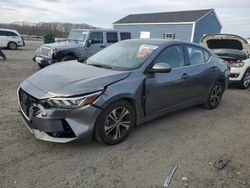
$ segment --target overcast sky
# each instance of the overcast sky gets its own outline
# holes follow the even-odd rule
[[[17,21],[40,22],[53,22],[55,21],[60,22],[85,23],[99,27],[112,28],[112,23],[129,14],[156,12],[163,12],[185,10],[203,9],[214,8],[223,26],[222,33],[232,33],[241,35],[244,37],[250,37],[250,0],[209,0],[205,1],[195,0],[128,0],[121,1],[115,0],[34,0],[0,0],[0,23],[7,23]]]

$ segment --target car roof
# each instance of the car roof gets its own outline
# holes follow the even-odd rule
[[[192,43],[187,41],[183,41],[174,39],[169,40],[165,39],[155,39],[149,38],[151,39],[130,39],[123,41],[126,42],[132,42],[144,44],[148,44],[157,45],[159,46],[169,44],[167,45],[174,44],[187,44],[194,45],[200,47],[204,47],[199,45],[200,44]]]
[[[87,31],[85,32],[89,31],[93,31],[104,32],[128,32],[131,33],[129,31],[125,31],[125,30],[122,31],[110,29],[72,29],[72,31]]]
[[[5,31],[16,32],[17,34],[17,31],[15,30],[10,29],[0,28],[1,31]]]

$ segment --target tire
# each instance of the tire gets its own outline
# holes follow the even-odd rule
[[[44,66],[40,64],[38,64],[39,69],[41,69],[45,67],[46,66]]]
[[[95,132],[95,136],[98,141],[103,144],[110,145],[114,145],[119,143],[126,139],[129,134],[131,131],[135,123],[135,112],[134,108],[131,104],[124,100],[122,100],[111,104],[104,110],[103,111],[97,119],[96,123]]]
[[[220,103],[221,100],[224,92],[224,85],[220,82],[216,82],[211,89],[209,93],[208,97],[206,101],[203,105],[206,109],[213,109],[217,108]]]
[[[240,89],[241,87],[241,89],[245,89],[249,88],[250,84],[250,69],[246,70],[246,71],[241,81]]]
[[[63,57],[60,62],[74,60],[75,60],[77,59],[73,56],[69,55],[64,57]]]
[[[17,44],[14,42],[9,42],[8,45],[8,49],[12,50],[16,50],[17,48]]]

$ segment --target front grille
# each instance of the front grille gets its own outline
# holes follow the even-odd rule
[[[24,112],[26,116],[29,117],[32,115],[34,114],[30,114],[31,112],[30,110],[33,105],[38,103],[38,99],[35,98],[30,95],[21,88],[19,90],[19,98],[20,106],[23,112],[23,114]]]
[[[40,51],[40,55],[48,57],[51,50],[51,48],[47,47],[41,47]]]

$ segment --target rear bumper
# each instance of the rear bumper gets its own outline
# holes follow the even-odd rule
[[[45,67],[49,65],[53,64],[57,62],[55,59],[50,59],[43,57],[39,56],[35,56],[34,58],[33,56],[33,61],[37,63],[40,67]]]

